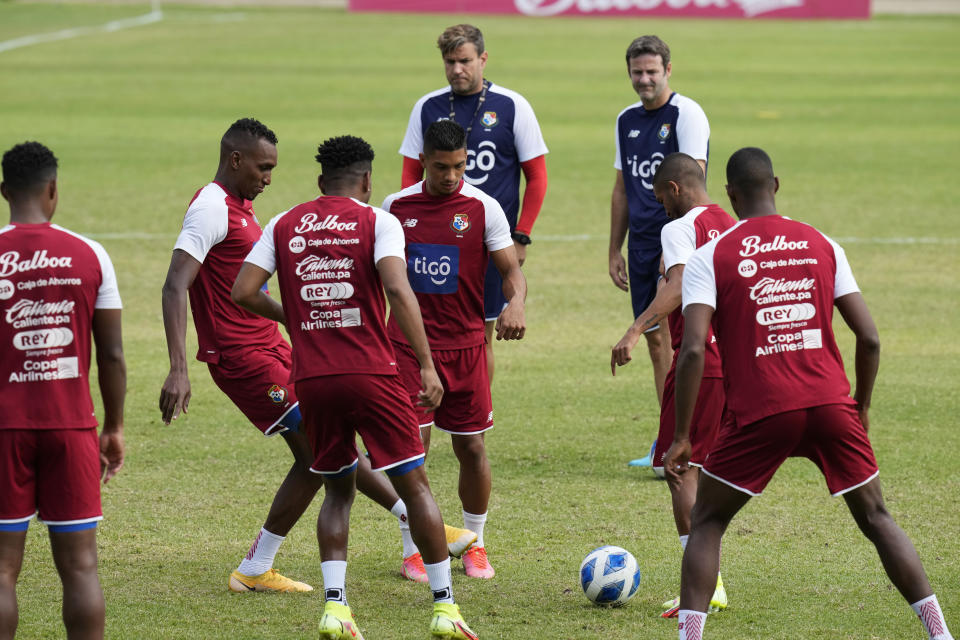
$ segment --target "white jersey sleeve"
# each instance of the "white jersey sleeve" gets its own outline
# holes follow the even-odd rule
[[[684,311],[689,304],[705,304],[715,309],[717,305],[717,292],[715,274],[713,266],[713,256],[717,241],[715,240],[704,245],[695,251],[691,255],[685,267],[682,282],[682,306]]]
[[[853,293],[860,291],[844,251],[842,247],[824,234],[820,234],[830,243],[833,248],[836,262],[836,269],[834,285],[834,299]]]
[[[87,239],[88,243],[98,258],[101,270],[102,278],[95,303],[95,309],[122,309],[122,304],[114,267],[110,258],[105,249],[97,242]]]
[[[615,140],[615,153],[614,168],[619,171],[622,171],[620,140],[619,130],[620,120],[624,112],[621,112],[618,116],[615,122],[614,138]]]
[[[539,124],[531,105],[523,96],[513,91],[505,90],[501,87],[496,88],[513,99],[515,111],[513,127],[514,139],[518,162],[522,163],[534,158],[544,155],[548,152]]]
[[[423,129],[421,119],[422,109],[425,102],[431,98],[449,91],[451,87],[447,87],[433,91],[421,97],[415,104],[411,112],[408,122],[408,126],[402,143],[399,152],[402,155],[414,159],[418,159],[423,147]]]
[[[685,153],[698,160],[707,160],[710,131],[708,120],[701,106],[685,96],[678,96],[678,107],[679,113],[677,123],[677,136],[679,152]]]
[[[200,192],[188,208],[184,218],[183,226],[173,249],[183,250],[202,263],[212,247],[225,239],[228,231],[228,211],[223,190],[218,186],[211,183]]]
[[[479,189],[465,182],[461,190],[462,195],[478,199],[483,203],[485,211],[485,218],[484,241],[489,252],[505,249],[513,244],[509,224],[501,206],[496,200]]]
[[[376,216],[375,225],[374,264],[386,257],[397,257],[405,261],[405,236],[400,222],[396,217],[384,210],[374,207],[372,208]]]
[[[56,224],[51,224],[51,227],[81,240],[94,252],[100,266],[101,280],[94,306],[95,309],[122,309],[122,304],[114,267],[108,254],[100,243]],[[13,225],[2,229],[0,233],[9,229],[14,229]]]
[[[287,212],[285,211],[272,218],[263,231],[260,238],[255,244],[244,261],[259,267],[272,274],[277,270],[277,262],[275,241],[274,237],[276,224]]]
[[[661,233],[662,254],[665,273],[674,266],[680,264],[685,264],[696,249],[696,231],[692,224],[686,220],[691,216],[695,216],[697,211],[692,211],[682,218],[669,222],[662,228]]]

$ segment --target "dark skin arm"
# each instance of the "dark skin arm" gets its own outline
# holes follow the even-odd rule
[[[122,468],[124,459],[123,416],[126,387],[126,367],[122,344],[121,309],[98,309],[94,311],[92,328],[98,369],[98,382],[104,408],[104,417],[99,439],[102,482],[106,483]]]
[[[654,299],[650,304],[637,318],[618,343],[613,347],[611,357],[611,374],[616,375],[616,367],[625,365],[632,359],[631,354],[644,332],[658,324],[681,304],[683,264],[676,264],[668,271],[665,278],[665,284],[659,288]]]
[[[497,340],[518,340],[523,338],[525,334],[525,300],[527,292],[526,280],[521,270],[514,247],[509,246],[503,249],[491,252],[489,256],[502,277],[503,283],[502,287],[503,293],[509,303],[498,318],[495,327]]]
[[[418,403],[429,411],[436,409],[442,400],[443,388],[435,368],[422,320],[420,308],[408,280],[406,262],[401,258],[387,255],[376,264],[390,308],[390,311],[415,354],[420,365],[421,385]]]
[[[186,252],[176,248],[173,253],[162,292],[162,309],[170,366],[170,371],[161,389],[159,404],[163,422],[167,424],[176,419],[181,412],[186,414],[191,396],[185,348],[187,319],[187,307],[188,291],[201,267],[201,263]]]
[[[714,311],[708,304],[689,304],[684,311],[684,334],[677,361],[675,401],[676,409],[676,426],[673,442],[664,457],[664,472],[675,481],[689,468],[688,462],[692,451],[689,436],[691,423],[702,378],[706,340],[709,332]]]
[[[231,296],[235,303],[258,315],[285,325],[285,315],[281,304],[269,296],[263,289],[264,284],[268,281],[271,274],[260,267],[249,262],[244,262],[239,272],[232,289]]]
[[[865,429],[869,429],[868,411],[871,403],[872,393],[879,366],[880,344],[876,326],[862,296],[858,291],[836,299],[834,303],[848,327],[852,330],[856,337],[855,364],[855,389],[853,397],[857,404],[859,414]]]

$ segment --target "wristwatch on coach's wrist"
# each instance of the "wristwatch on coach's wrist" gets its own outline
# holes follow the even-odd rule
[[[512,239],[519,244],[523,245],[527,245],[531,244],[532,240],[528,235],[518,231],[511,232]]]

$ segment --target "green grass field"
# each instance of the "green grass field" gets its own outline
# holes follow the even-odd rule
[[[781,181],[780,212],[813,224],[843,243],[881,332],[884,349],[870,427],[890,509],[915,542],[953,629],[960,629],[958,402],[960,375],[956,149],[960,143],[960,19],[880,17],[867,22],[681,21],[475,17],[487,36],[489,78],[524,93],[537,112],[549,148],[550,187],[528,258],[528,336],[522,343],[497,345],[496,428],[487,439],[494,470],[494,490],[486,536],[498,577],[489,582],[467,581],[454,560],[454,588],[468,620],[484,639],[676,638],[676,623],[660,620],[658,604],[678,592],[680,554],[664,483],[624,462],[644,453],[655,433],[658,409],[642,345],[635,362],[611,378],[608,352],[630,322],[628,298],[609,283],[606,261],[615,115],[635,99],[625,74],[622,52],[635,35],[657,32],[674,50],[673,88],[698,100],[711,120],[710,192],[723,206],[723,167],[731,151],[750,144],[769,150]],[[165,428],[156,403],[168,367],[160,311],[160,288],[187,201],[215,172],[219,136],[234,119],[252,114],[278,132],[280,156],[273,184],[255,203],[261,220],[315,195],[314,146],[328,136],[349,133],[365,137],[376,148],[374,203],[399,187],[399,146],[414,99],[445,84],[434,38],[460,16],[352,15],[336,10],[166,7],[163,22],[113,33],[100,33],[0,53],[0,149],[31,138],[46,142],[61,159],[58,223],[101,240],[115,261],[125,304],[125,339],[129,378],[126,467],[103,491],[106,518],[99,531],[101,569],[110,638],[313,638],[322,603],[320,595],[239,596],[228,593],[225,581],[258,530],[290,459],[280,439],[265,441],[215,388],[201,363],[191,363],[194,397],[188,416]],[[921,639],[922,627],[889,583],[873,551],[809,461],[792,460],[734,522],[725,540],[723,566],[731,607],[708,621],[709,638],[848,639]],[[399,578],[400,545],[395,520],[367,500],[358,499],[353,514],[347,593],[367,639],[426,638],[429,593]],[[62,638],[58,586],[43,525],[33,524],[19,586],[21,638]],[[595,608],[579,593],[577,569],[587,551],[609,542],[635,553],[644,573],[638,596],[618,611]],[[142,14],[147,6],[27,5],[0,1],[0,41]],[[313,526],[319,502],[292,531],[277,560],[279,570],[319,587],[321,578]],[[455,461],[446,438],[435,437],[428,469],[442,511],[459,524]],[[841,346],[852,361],[851,334],[841,328]]]

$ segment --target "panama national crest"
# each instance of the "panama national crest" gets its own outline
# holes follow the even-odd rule
[[[662,124],[659,130],[657,135],[660,140],[666,140],[670,135],[671,125],[668,123]]]
[[[271,401],[276,404],[280,404],[284,402],[286,398],[286,389],[280,385],[274,384],[268,389],[267,394]]]
[[[470,223],[468,214],[462,213],[455,214],[450,224],[451,229],[459,234],[466,232],[470,227]]]
[[[487,111],[483,113],[481,119],[481,123],[484,127],[488,128],[492,128],[498,124],[498,119],[496,111]]]

